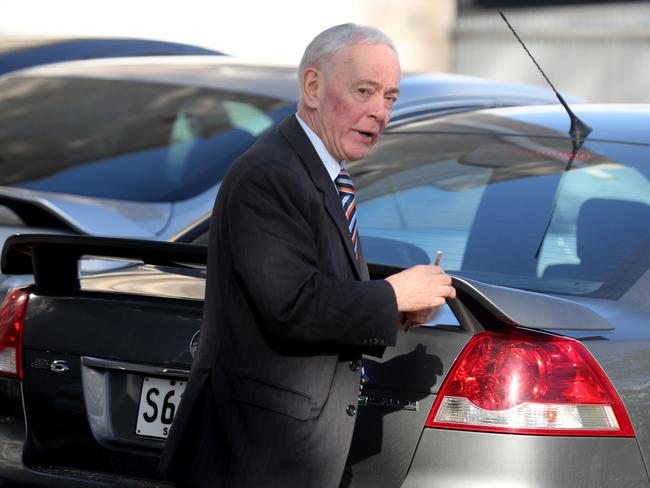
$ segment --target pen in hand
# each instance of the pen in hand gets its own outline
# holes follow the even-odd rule
[[[434,261],[434,265],[439,266],[443,252],[440,250],[438,250]],[[415,325],[411,320],[407,319],[405,323],[405,331],[407,331],[412,327]]]

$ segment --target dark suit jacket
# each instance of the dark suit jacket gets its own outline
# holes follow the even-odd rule
[[[161,461],[162,472],[179,481],[179,486],[232,487],[335,487],[339,484],[352,436],[359,385],[359,358],[370,345],[381,354],[382,346],[395,344],[397,313],[395,294],[385,280],[369,280],[364,260],[357,264],[337,191],[310,141],[293,115],[263,137],[231,167],[222,184],[214,207],[209,242],[206,294],[199,349]]]

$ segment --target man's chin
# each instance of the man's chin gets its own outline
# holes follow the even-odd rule
[[[359,146],[355,147],[348,151],[346,159],[348,161],[354,161],[362,159],[366,157],[372,148],[374,144],[364,145]]]

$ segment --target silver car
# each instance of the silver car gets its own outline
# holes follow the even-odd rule
[[[107,59],[62,63],[36,67],[0,76],[0,241],[17,231],[45,228],[67,233],[171,240],[210,211],[222,177],[232,160],[249,147],[260,134],[294,110],[298,94],[296,68],[258,65],[223,56],[152,57]],[[555,95],[546,89],[446,74],[405,75],[401,85],[402,93],[393,113],[394,120],[480,108],[529,103],[554,103]]]
[[[518,107],[477,111],[400,123],[387,132],[369,157],[350,165],[357,190],[360,233],[372,278],[379,279],[405,266],[431,262],[442,249],[442,266],[452,275],[459,295],[426,326],[398,333],[397,343],[380,358],[363,358],[368,379],[357,407],[355,434],[342,486],[347,488],[502,487],[649,487],[650,429],[650,336],[648,330],[650,275],[650,106],[587,105],[573,109],[594,130],[582,142],[568,135],[570,120],[562,106]],[[45,486],[84,486],[91,479],[109,486],[161,486],[155,468],[198,343],[204,280],[205,246],[186,244],[77,236],[26,236],[10,238],[3,252],[3,271],[36,275],[35,287],[15,291],[0,311],[0,329],[5,423],[0,423],[0,436],[7,448],[0,464],[0,480],[27,480]],[[87,254],[141,260],[146,264],[78,277],[78,258]],[[209,222],[201,221],[181,241],[202,242]]]

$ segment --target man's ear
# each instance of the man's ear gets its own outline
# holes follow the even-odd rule
[[[322,82],[322,74],[315,68],[309,68],[304,71],[301,88],[302,92],[302,99],[306,106],[312,109],[318,108],[320,91],[319,89]]]

